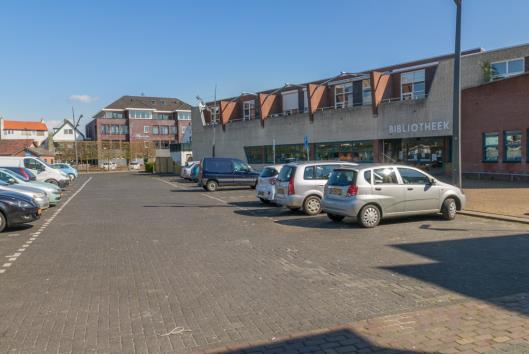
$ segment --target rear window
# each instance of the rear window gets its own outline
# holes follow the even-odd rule
[[[278,173],[276,169],[271,167],[267,167],[263,169],[260,175],[260,177],[266,178],[276,176]]]
[[[335,170],[330,174],[329,178],[328,185],[335,186],[347,186],[352,184],[356,184],[357,171],[351,170]]]
[[[289,181],[291,177],[295,175],[296,167],[294,166],[284,166],[280,171],[277,179],[279,180],[277,181],[284,182]]]

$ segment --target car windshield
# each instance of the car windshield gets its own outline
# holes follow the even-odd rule
[[[329,178],[328,185],[335,186],[348,186],[356,183],[356,181],[357,171],[351,170],[335,170],[330,174]]]
[[[278,173],[276,169],[272,167],[265,167],[262,171],[260,175],[260,177],[266,178],[276,176]]]
[[[13,171],[9,171],[11,170],[7,171],[3,171],[7,174],[13,178],[17,180],[29,181],[29,178],[26,178],[26,177],[19,174]]]
[[[293,176],[295,174],[296,168],[295,166],[289,166],[287,165],[282,168],[278,176],[278,181],[283,182],[289,181],[292,175]]]

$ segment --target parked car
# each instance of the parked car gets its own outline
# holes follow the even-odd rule
[[[201,176],[200,174],[199,184],[208,191],[216,191],[219,187],[228,186],[248,186],[252,188],[256,187],[258,175],[260,174],[254,170],[247,164],[239,159],[229,158],[204,158],[201,164]]]
[[[186,163],[186,164],[181,170],[181,177],[185,179],[186,180],[192,180],[191,175],[191,171],[194,166],[199,165],[200,165],[200,161],[190,161]]]
[[[24,186],[32,187],[40,190],[46,193],[50,205],[57,205],[62,197],[62,193],[61,189],[57,186],[53,184],[44,182],[34,181],[29,181],[25,179],[21,176],[16,173],[6,169],[0,168],[0,180],[9,184],[14,184]]]
[[[70,179],[67,174],[60,170],[54,168],[44,161],[36,157],[28,156],[24,157],[6,156],[0,156],[0,166],[9,167],[24,167],[30,170],[35,175],[37,180],[39,181],[51,183],[59,186],[63,188],[69,185]]]
[[[36,181],[36,175],[34,174],[28,169],[24,167],[10,167],[0,166],[0,168],[3,168],[11,171],[16,173],[21,176],[27,181]]]
[[[191,181],[197,183],[199,180],[200,168],[200,164],[196,164],[191,168],[190,177]]]
[[[20,193],[0,190],[0,232],[4,231],[8,227],[20,224],[31,222],[39,218],[42,211],[32,198]]]
[[[118,167],[117,166],[115,162],[110,162],[106,161],[108,162],[103,162],[100,166],[100,168],[107,170],[114,170]]]
[[[258,181],[256,188],[256,193],[258,198],[264,203],[269,203],[275,201],[275,194],[277,177],[279,172],[283,165],[272,165],[270,166],[265,166],[261,172],[259,176]]]
[[[140,170],[142,165],[140,161],[136,160],[132,160],[129,164],[129,170]]]
[[[381,219],[402,216],[441,213],[444,219],[451,220],[455,218],[457,210],[461,210],[465,207],[466,198],[461,189],[446,183],[441,182],[430,175],[414,167],[399,165],[368,164],[363,166],[353,167],[343,167],[336,169],[332,172],[326,187],[324,197],[322,201],[322,207],[330,219],[337,222],[342,220],[346,217],[354,217],[364,227],[374,227],[378,225]]]
[[[0,182],[0,191],[17,192],[25,195],[33,199],[41,209],[45,209],[49,208],[49,200],[46,193],[38,189],[32,187],[16,185],[17,184],[11,184],[1,181]]]
[[[292,210],[297,210],[301,209],[308,215],[318,215],[321,211],[321,198],[323,197],[324,189],[326,183],[329,175],[335,168],[347,166],[356,166],[359,164],[339,161],[325,162],[312,162],[290,163],[283,166],[277,178],[276,197],[276,203]]]
[[[69,164],[65,163],[58,163],[50,165],[54,168],[62,171],[67,174],[71,181],[78,177],[78,173],[77,169],[76,169]]]

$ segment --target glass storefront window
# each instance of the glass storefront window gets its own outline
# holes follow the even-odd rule
[[[444,149],[444,141],[445,137],[436,137],[432,138],[418,138],[385,140],[383,153],[384,157],[384,161],[389,162],[402,163],[412,165],[428,165],[431,167],[441,167],[444,162],[449,162],[451,161],[449,148],[450,142],[448,142],[447,150]]]
[[[504,134],[504,162],[520,162],[522,158],[521,143],[522,135],[522,131],[506,131]]]
[[[499,157],[499,140],[498,133],[485,133],[483,136],[483,162],[497,162]]]
[[[263,158],[263,147],[259,146],[252,146],[248,147],[244,147],[245,152],[247,160],[249,164],[260,164],[264,163]]]
[[[331,160],[354,161],[368,162],[373,161],[373,143],[370,141],[358,141],[354,142],[343,142],[321,143],[315,144],[315,160]]]
[[[276,163],[286,163],[292,161],[306,161],[306,152],[303,144],[294,144],[292,145],[277,145],[275,150],[276,159]]]

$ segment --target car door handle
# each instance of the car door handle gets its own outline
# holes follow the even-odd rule
[[[408,187],[407,190],[410,191],[414,189],[412,187]]]
[[[379,187],[375,187],[375,190],[379,191],[383,190]]]

